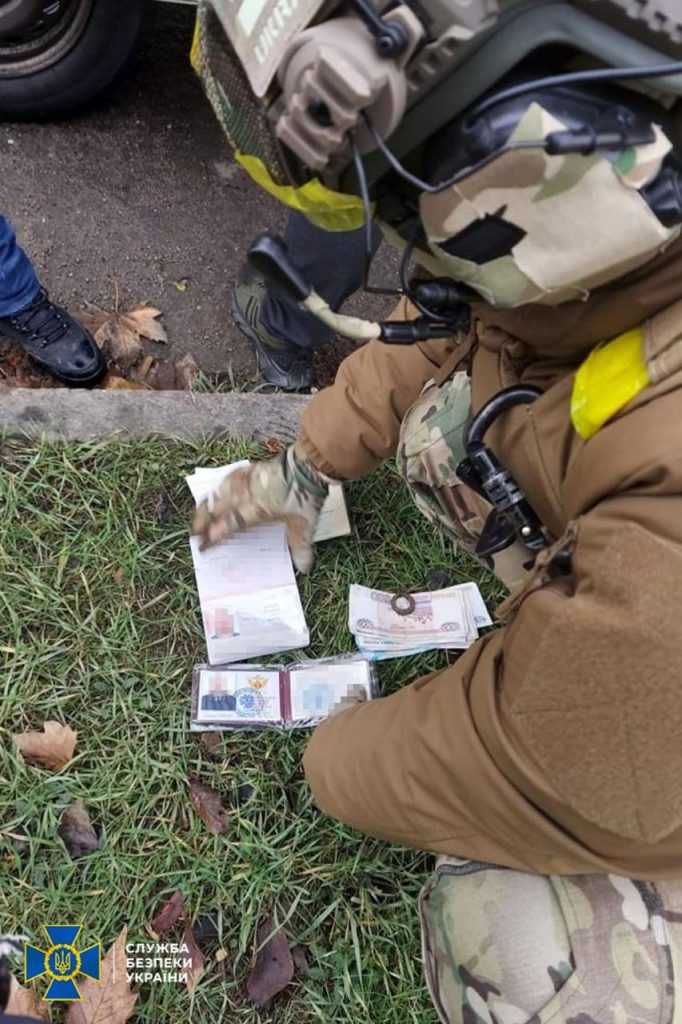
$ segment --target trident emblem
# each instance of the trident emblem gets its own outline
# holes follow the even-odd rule
[[[65,950],[61,951],[57,949],[54,955],[54,965],[57,972],[61,975],[71,974],[72,970],[71,966],[72,958],[71,951]]]

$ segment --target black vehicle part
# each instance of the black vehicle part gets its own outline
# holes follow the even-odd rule
[[[66,115],[91,101],[116,79],[134,50],[142,32],[149,7],[148,0],[47,0],[41,6],[40,16],[15,34],[9,34],[9,27],[4,31],[0,12],[0,119],[37,120]]]

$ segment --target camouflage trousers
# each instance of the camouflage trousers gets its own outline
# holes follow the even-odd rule
[[[613,875],[539,876],[442,856],[420,899],[424,968],[439,1018],[445,1024],[578,1024],[678,1024],[682,1019],[682,881],[640,882]]]
[[[545,877],[442,856],[419,898],[425,975],[440,1020],[446,1024],[596,1024],[682,1024],[682,882],[647,883],[614,876]],[[443,385],[428,384],[403,421],[397,462],[419,509],[463,550],[476,557],[475,546],[491,506],[458,479],[456,469],[464,454],[464,434],[470,415],[470,387],[467,375],[459,372]],[[495,556],[491,568],[510,588],[522,580],[528,553],[520,544]]]
[[[465,455],[464,434],[470,417],[471,397],[470,382],[467,373],[458,372],[442,385],[428,383],[403,420],[397,453],[398,466],[417,506],[428,519],[454,541],[456,547],[466,552],[496,574],[510,590],[523,579],[529,555],[527,549],[519,542],[484,561],[477,557],[475,547],[491,508],[489,503],[461,481],[455,470]]]

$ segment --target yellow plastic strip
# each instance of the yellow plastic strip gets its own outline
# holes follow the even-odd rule
[[[643,338],[642,329],[638,328],[627,332],[593,350],[577,371],[574,383],[571,402],[571,418],[576,431],[585,440],[591,437],[651,382],[643,356]]]
[[[358,196],[332,191],[316,178],[299,187],[277,184],[272,178],[261,158],[237,152],[234,157],[255,182],[266,191],[288,207],[301,212],[313,223],[327,231],[345,231],[357,229],[365,222],[362,201]]]
[[[198,15],[195,22],[192,42],[190,52],[190,63],[194,71],[199,75],[201,71],[201,60],[200,56],[201,42],[201,29]]]

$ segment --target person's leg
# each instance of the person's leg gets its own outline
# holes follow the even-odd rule
[[[640,1024],[672,1024],[680,998],[679,958],[682,942],[679,910],[682,903],[682,882],[648,883],[611,875],[535,876],[475,862],[441,858],[420,899],[424,968],[428,987],[443,1024],[470,1024],[484,1021],[517,1022],[601,1024],[636,1021]]]
[[[0,333],[22,347],[38,365],[68,384],[89,386],[97,382],[106,371],[106,364],[99,348],[89,333],[63,309],[51,302],[41,285],[29,258],[18,245],[14,231],[8,220],[0,213]]]
[[[0,214],[0,317],[8,317],[24,309],[36,299],[40,290],[40,284],[32,264],[28,257],[17,243],[15,234],[8,220]]]
[[[314,383],[312,361],[314,349],[332,340],[333,334],[320,320],[302,309],[284,291],[267,286],[264,280],[247,264],[242,270],[233,291],[232,312],[235,321],[254,347],[264,379],[283,388],[296,389],[309,387]],[[336,309],[363,283],[365,270],[365,229],[348,232],[328,232],[314,226],[301,214],[290,212],[285,233],[289,256],[306,280]],[[381,239],[380,231],[373,229],[373,252],[377,252]]]
[[[365,272],[365,228],[347,232],[327,232],[315,226],[301,214],[293,212],[288,216],[285,239],[289,256],[306,281],[336,310],[363,284]],[[268,286],[261,310],[261,321],[267,330],[279,338],[300,348],[316,348],[332,340],[333,332],[316,317],[304,310],[282,290]],[[373,254],[378,250],[382,236],[376,226],[373,231]]]
[[[511,785],[493,759],[476,730],[468,700],[467,678],[478,651],[470,651],[448,668],[421,679],[391,695],[342,710],[319,725],[313,733],[304,754],[303,765],[316,805],[325,813],[369,835],[426,851],[478,859],[521,869],[537,870],[544,861],[545,836],[540,813]],[[498,645],[503,629],[496,636]]]

